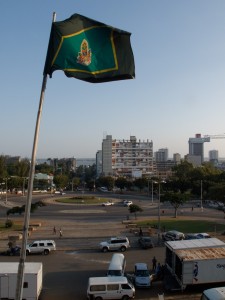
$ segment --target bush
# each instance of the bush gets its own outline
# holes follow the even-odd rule
[[[11,220],[6,220],[5,224],[5,228],[11,228],[13,225],[13,221]]]

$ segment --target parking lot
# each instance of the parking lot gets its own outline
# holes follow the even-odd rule
[[[147,263],[151,270],[153,255],[162,265],[164,263],[165,255],[163,243],[159,245],[157,243],[157,235],[152,235],[155,242],[155,248],[144,250],[139,248],[137,242],[138,236],[124,224],[121,222],[125,215],[123,209],[127,209],[123,207],[112,206],[106,208],[98,206],[85,208],[71,205],[51,204],[38,210],[32,217],[31,222],[37,223],[40,222],[41,226],[30,235],[29,240],[42,239],[55,239],[58,250],[46,256],[42,255],[31,255],[27,257],[27,261],[34,262],[42,262],[44,274],[43,281],[43,290],[41,296],[41,300],[57,300],[86,299],[87,282],[89,277],[100,276],[105,276],[112,254],[112,252],[102,253],[99,248],[99,243],[112,236],[121,235],[125,235],[129,237],[131,244],[131,248],[124,253],[127,262],[126,271],[129,275],[133,272],[135,263],[140,262]],[[170,293],[164,290],[161,281],[155,281],[150,289],[137,289],[135,299],[157,300],[159,293],[164,293],[166,300],[178,299],[191,299],[195,300],[200,299],[201,290],[178,292]],[[0,261],[18,261],[20,257],[12,257],[0,256]],[[7,243],[7,239],[1,239],[1,248],[6,247]],[[59,228],[62,228],[63,236],[59,237]],[[52,231],[55,225],[57,229],[56,234]],[[152,209],[157,213],[157,207]],[[143,201],[143,206],[148,205]]]

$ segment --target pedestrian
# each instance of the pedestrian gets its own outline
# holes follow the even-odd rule
[[[161,270],[161,266],[159,262],[156,268],[156,272],[155,270],[157,277],[159,277]]]
[[[152,270],[155,271],[156,270],[157,258],[156,260],[155,255],[152,260]]]
[[[62,229],[60,227],[59,234],[61,238],[63,234],[62,233]]]
[[[54,226],[53,230],[53,234],[56,234],[56,227]]]
[[[192,205],[192,213],[194,209],[194,208]]]
[[[139,236],[143,236],[143,232],[141,227],[139,231]]]

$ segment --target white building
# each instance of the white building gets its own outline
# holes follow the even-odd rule
[[[107,135],[105,139],[103,139],[102,146],[102,174],[105,176],[109,175],[114,176],[130,176],[128,177],[137,176],[134,174],[145,175],[152,175],[155,169],[153,155],[153,142],[148,140],[146,141],[137,140],[135,136],[130,136],[130,140],[120,140],[112,139],[112,135]]]

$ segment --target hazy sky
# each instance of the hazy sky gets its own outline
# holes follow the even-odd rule
[[[131,42],[135,59],[136,79],[98,84],[93,84],[66,77],[62,71],[53,72],[53,79],[48,79],[44,103],[37,154],[37,158],[70,157],[82,158],[87,157],[95,157],[96,151],[100,149],[103,137],[108,134],[117,139],[129,139],[132,134],[142,140],[153,140],[154,152],[163,147],[168,147],[170,158],[176,151],[182,155],[188,154],[188,139],[198,133],[205,135],[225,134],[225,128],[225,0],[88,0],[84,1],[66,0],[62,1],[0,0],[0,31],[1,35],[0,76],[0,154],[27,157],[31,156],[36,119],[38,108],[45,61],[53,13],[55,10],[57,22],[69,18],[72,14],[77,13],[124,30],[131,32]],[[218,149],[220,157],[225,157],[225,139],[214,139],[205,144],[205,157],[210,149]]]

